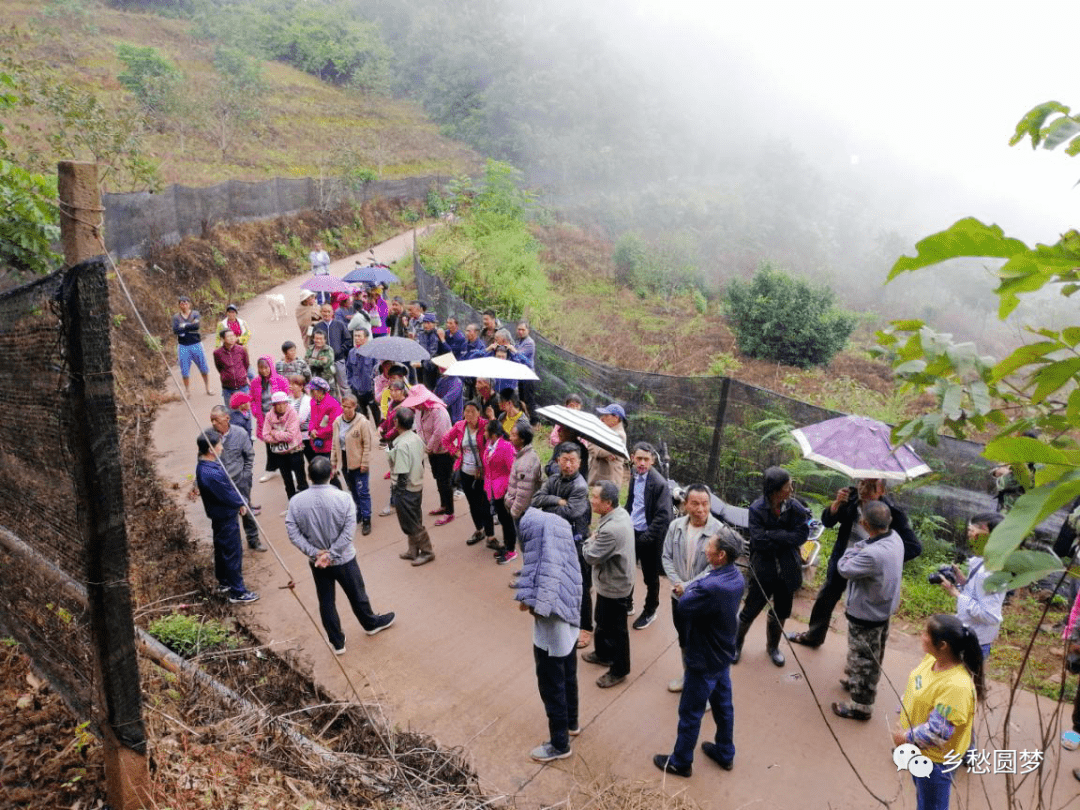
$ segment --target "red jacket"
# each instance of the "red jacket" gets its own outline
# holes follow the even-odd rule
[[[243,389],[248,386],[247,372],[249,367],[249,360],[247,350],[237,342],[229,349],[224,345],[214,350],[213,355],[215,366],[220,375],[222,387],[233,390]]]
[[[310,403],[309,436],[313,450],[317,453],[329,454],[332,450],[330,445],[333,434],[333,423],[342,413],[341,404],[332,396],[328,393],[319,403],[313,396]]]
[[[510,440],[499,438],[494,446],[487,445],[481,455],[483,463],[484,477],[484,488],[489,500],[493,501],[502,498],[507,490],[511,471],[516,455],[516,451]]]
[[[454,470],[460,470],[462,465],[461,445],[464,438],[464,434],[467,424],[464,420],[459,420],[443,437],[442,442],[444,447],[455,456]],[[487,422],[485,418],[479,416],[475,438],[482,461],[487,439],[485,429]]]

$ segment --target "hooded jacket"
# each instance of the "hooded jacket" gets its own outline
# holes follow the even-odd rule
[[[523,515],[519,524],[519,532],[524,555],[523,567],[517,583],[515,599],[529,606],[535,615],[543,617],[554,616],[575,627],[580,626],[582,591],[581,572],[570,524],[558,515],[531,508]]]

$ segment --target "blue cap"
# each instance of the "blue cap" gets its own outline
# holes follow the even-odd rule
[[[597,413],[603,415],[616,415],[622,422],[627,423],[627,417],[625,411],[621,405],[613,403],[605,407],[597,409]]]

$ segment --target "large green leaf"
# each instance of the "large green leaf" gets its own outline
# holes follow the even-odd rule
[[[1054,574],[1060,574],[1064,569],[1059,558],[1055,555],[1044,551],[1024,550],[1016,550],[1008,556],[1001,570],[993,573],[986,579],[986,590],[992,592],[1006,588],[1010,590],[1028,585]]]
[[[999,226],[985,224],[974,218],[967,218],[957,222],[947,230],[925,238],[916,244],[917,255],[913,257],[903,256],[894,265],[888,276],[889,281],[900,274],[936,264],[951,259],[966,257],[990,257],[1007,259],[1029,250],[1021,240],[1007,237]]]
[[[1018,123],[1014,134],[1009,141],[1010,146],[1015,145],[1025,137],[1030,135],[1033,149],[1038,147],[1042,137],[1042,132],[1045,121],[1052,113],[1061,113],[1067,116],[1070,112],[1070,108],[1055,101],[1049,101],[1036,106],[1026,114]]]
[[[1046,365],[1035,374],[1036,389],[1032,394],[1031,401],[1036,404],[1043,402],[1046,398],[1073,380],[1080,372],[1080,358],[1073,357]]]
[[[1069,459],[1060,450],[1038,439],[1027,437],[1006,436],[997,438],[988,443],[983,452],[983,456],[991,460],[1006,464],[1023,464],[1027,463],[1064,465],[1069,463]]]
[[[992,532],[987,542],[984,555],[988,571],[1003,570],[1005,562],[1037,525],[1055,511],[1071,501],[1080,494],[1080,470],[1074,469],[1061,477],[1058,481],[1040,486],[1023,494],[1014,504],[1003,520]]]

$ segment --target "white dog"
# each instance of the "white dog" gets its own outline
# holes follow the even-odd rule
[[[267,294],[266,297],[270,305],[271,311],[271,321],[277,321],[286,317],[286,304],[284,296],[280,294]]]

